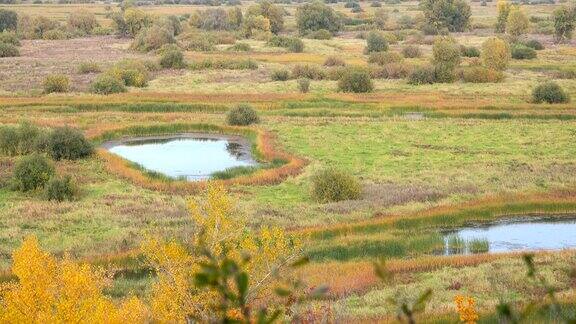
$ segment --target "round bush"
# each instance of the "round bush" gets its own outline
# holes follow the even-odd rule
[[[69,127],[61,127],[53,130],[48,138],[48,154],[55,160],[59,160],[63,159],[70,160],[74,160],[86,157],[92,154],[93,148],[91,144],[80,131]]]
[[[499,82],[503,80],[503,72],[490,69],[480,66],[472,66],[474,67],[465,68],[462,72],[462,78],[464,82],[475,83],[494,83]]]
[[[388,42],[384,34],[378,31],[372,31],[368,33],[367,40],[367,44],[365,50],[365,54],[369,54],[373,52],[382,52],[388,50]]]
[[[333,56],[328,56],[330,57],[327,57],[323,64],[325,66],[344,66],[346,65],[345,61],[337,57]]]
[[[277,69],[279,70],[274,70],[271,75],[271,79],[274,81],[285,81],[289,79],[290,73],[288,70],[284,69]]]
[[[421,57],[422,53],[420,47],[415,45],[407,45],[409,46],[405,46],[402,50],[402,53],[405,58],[416,58]]]
[[[20,55],[18,48],[14,45],[9,43],[0,42],[0,57],[16,57]]]
[[[433,66],[421,66],[414,69],[410,74],[408,79],[408,83],[414,85],[431,84],[435,83],[435,70]]]
[[[69,80],[68,76],[62,75],[50,75],[45,78],[43,85],[44,89],[44,93],[61,93],[68,92],[70,84],[70,80]]]
[[[307,93],[309,92],[310,84],[310,79],[304,78],[302,78],[298,80],[298,86],[301,93]]]
[[[371,53],[368,59],[368,62],[373,64],[384,65],[391,63],[398,63],[403,61],[403,56],[398,53],[394,52],[373,52],[375,53]]]
[[[229,111],[227,115],[227,122],[229,125],[240,126],[244,126],[260,122],[259,121],[259,118],[255,110],[250,105],[246,104],[240,104],[234,108]]]
[[[181,69],[186,67],[186,63],[184,60],[184,56],[182,51],[178,48],[171,48],[161,52],[160,57],[159,63],[162,68],[170,69]]]
[[[325,29],[320,29],[309,34],[308,37],[312,39],[323,40],[327,40],[331,39],[333,35],[332,34],[331,32]]]
[[[361,192],[361,187],[359,182],[354,177],[347,173],[333,169],[326,169],[316,173],[312,178],[312,189],[311,191],[313,199],[322,203],[356,199],[360,198]]]
[[[338,87],[339,91],[345,92],[362,93],[371,92],[373,89],[373,83],[370,75],[368,71],[364,69],[356,68],[350,68],[345,70],[342,76],[338,82]]]
[[[552,81],[550,81],[539,85],[533,89],[532,96],[533,102],[537,103],[541,103],[543,102],[552,104],[555,103],[566,103],[570,101],[569,95],[556,83]]]
[[[464,46],[463,45],[460,47],[461,53],[461,55],[465,57],[480,57],[481,53],[480,54],[480,50],[473,46],[468,46],[470,47]]]
[[[433,49],[433,63],[436,65],[442,65],[443,69],[447,69],[454,68],[460,64],[461,58],[461,54],[459,45],[452,39],[448,37],[437,37],[434,42]]]
[[[116,93],[120,93],[128,91],[125,86],[123,81],[110,75],[104,74],[99,76],[92,82],[91,86],[91,90],[93,93],[106,95]]]
[[[19,161],[18,161],[14,169],[13,182],[15,189],[21,191],[29,191],[43,188],[54,173],[54,167],[47,158],[42,155],[36,154],[24,157]]]
[[[292,38],[287,47],[290,52],[299,53],[303,52],[304,48],[304,44],[302,40],[298,38]]]
[[[523,43],[525,46],[531,48],[535,50],[543,50],[544,48],[544,47],[541,42],[537,41],[539,40],[531,39],[533,40],[529,40]]]
[[[527,47],[523,45],[517,45],[512,47],[512,51],[511,54],[512,58],[517,59],[532,59],[536,58],[537,54],[535,50],[529,47]]]
[[[228,49],[229,51],[246,52],[251,51],[251,46],[249,45],[251,44],[238,42],[229,48]]]
[[[97,63],[93,62],[83,62],[79,64],[78,69],[78,73],[82,74],[86,74],[102,72],[100,67]]]
[[[507,42],[501,39],[493,37],[485,41],[482,46],[481,58],[483,63],[485,67],[496,70],[502,71],[506,69],[508,65],[511,55],[510,51],[510,47]]]
[[[455,81],[456,79],[456,73],[454,67],[448,64],[436,64],[434,67],[434,76],[435,82],[442,83],[451,83]]]
[[[46,199],[50,200],[54,200],[60,202],[67,200],[72,201],[77,195],[77,188],[74,182],[71,177],[67,175],[67,176],[61,178],[59,177],[52,177],[46,185],[45,190]]]

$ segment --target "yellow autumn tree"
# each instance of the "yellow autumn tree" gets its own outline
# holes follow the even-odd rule
[[[90,266],[85,264],[78,264],[66,258],[62,261],[58,261],[48,253],[41,250],[37,240],[33,235],[25,239],[21,247],[13,252],[13,259],[12,272],[18,278],[18,282],[4,284],[0,292],[0,323],[145,323],[149,317],[148,310],[139,299],[132,297],[117,305],[102,293],[106,283],[106,279],[103,272],[94,269]]]
[[[174,322],[183,323],[190,319],[209,321],[218,305],[217,292],[205,288],[199,289],[193,285],[193,278],[200,268],[200,264],[206,260],[203,251],[216,257],[226,254],[227,257],[244,264],[245,254],[250,256],[245,268],[250,277],[251,285],[247,298],[253,298],[267,290],[276,273],[300,251],[300,242],[286,234],[282,229],[266,227],[256,230],[251,230],[247,227],[241,214],[235,210],[233,204],[224,187],[216,183],[209,183],[205,197],[190,201],[189,206],[190,214],[195,224],[195,229],[187,245],[173,242],[164,242],[154,239],[148,240],[142,247],[143,252],[158,274],[158,279],[152,288],[151,305],[155,320],[162,322]]]

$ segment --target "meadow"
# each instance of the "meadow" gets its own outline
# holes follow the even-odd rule
[[[421,34],[415,22],[411,28],[399,28],[401,15],[422,20],[418,2],[404,1],[376,6],[360,1],[361,12],[354,13],[342,2],[328,5],[351,20],[330,39],[303,38],[302,52],[269,45],[270,40],[233,35],[233,41],[218,42],[206,50],[183,46],[196,34],[209,40],[216,31],[200,31],[187,22],[193,12],[213,8],[206,5],[153,5],[136,7],[157,18],[172,15],[180,17],[185,37],[176,37],[186,68],[148,68],[144,87],[126,84],[126,91],[104,95],[93,91],[96,80],[131,60],[140,62],[128,68],[140,72],[141,66],[153,66],[162,52],[134,50],[132,37],[116,37],[110,13],[121,12],[116,4],[0,4],[0,8],[32,16],[44,15],[65,25],[69,15],[81,9],[95,15],[97,22],[111,31],[106,35],[83,35],[61,39],[20,39],[20,56],[0,58],[0,129],[28,122],[45,131],[68,125],[79,130],[97,150],[89,158],[55,161],[56,174],[70,174],[79,187],[75,199],[59,202],[47,200],[42,190],[15,191],[11,182],[21,156],[0,153],[0,282],[14,282],[12,253],[32,233],[44,249],[57,257],[67,257],[107,269],[113,280],[103,293],[116,301],[133,294],[147,301],[159,274],[145,261],[141,249],[146,238],[189,243],[197,225],[190,215],[190,201],[202,197],[207,183],[187,183],[158,176],[127,163],[99,146],[107,140],[137,136],[178,134],[192,132],[244,135],[252,144],[252,153],[267,167],[229,175],[223,182],[232,198],[235,213],[249,229],[275,227],[302,240],[302,253],[310,262],[295,272],[309,287],[328,286],[325,297],[292,306],[293,321],[359,322],[396,321],[397,306],[389,300],[410,301],[430,287],[434,294],[417,318],[418,322],[459,323],[453,300],[457,294],[474,297],[481,322],[497,322],[495,308],[502,300],[521,307],[533,301],[545,302],[546,290],[526,280],[522,252],[490,253],[477,241],[480,253],[445,255],[444,231],[472,224],[485,224],[516,216],[549,216],[572,220],[576,214],[576,105],[576,41],[556,43],[549,31],[551,15],[561,4],[522,5],[527,17],[534,17],[522,38],[536,39],[545,46],[534,59],[511,59],[500,82],[479,83],[462,81],[411,84],[406,77],[372,77],[373,90],[367,93],[343,92],[335,67],[324,66],[327,59],[336,57],[348,66],[368,69],[375,68],[365,51],[369,20],[381,7],[389,14],[382,31],[390,37],[387,51],[399,53],[410,44],[417,44],[422,55],[401,60],[413,70],[433,62],[435,36]],[[574,305],[576,257],[574,249],[535,252],[537,268],[569,310]],[[496,2],[472,2],[470,23],[464,32],[451,32],[455,43],[479,48],[493,36],[498,14]],[[325,169],[341,170],[361,184],[360,197],[328,202],[316,200],[312,193],[316,174]],[[534,102],[532,88],[553,79],[573,101],[551,104]],[[247,102],[258,115],[259,123],[246,126],[229,125],[228,110]],[[293,72],[299,68],[322,69],[324,77],[308,78],[310,91],[301,91],[301,77],[273,80],[278,70]],[[301,4],[281,4],[285,17],[282,35],[298,35],[296,13]],[[68,76],[70,86],[63,92],[46,93],[46,78],[55,74]],[[374,262],[385,259],[394,280],[381,280],[375,272]],[[457,69],[465,70],[479,65],[478,57],[462,57]],[[98,65],[98,72],[80,73],[79,66],[87,61]],[[249,45],[249,51],[231,51],[239,42]],[[245,12],[254,2],[242,2],[240,8]],[[546,321],[535,315],[533,322]]]

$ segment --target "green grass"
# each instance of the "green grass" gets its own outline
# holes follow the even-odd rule
[[[472,253],[484,253],[488,252],[490,247],[489,245],[489,241],[486,239],[473,239],[467,242],[468,248],[468,250]]]

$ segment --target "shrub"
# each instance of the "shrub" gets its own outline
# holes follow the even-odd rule
[[[421,66],[414,69],[410,74],[408,79],[408,83],[413,85],[432,84],[435,82],[435,71],[434,66],[427,65],[425,66]]]
[[[560,43],[568,41],[572,38],[572,34],[576,26],[575,19],[576,14],[576,10],[563,5],[562,7],[558,8],[553,12],[554,28],[554,37],[555,41]]]
[[[370,73],[372,78],[389,79],[399,79],[408,77],[412,71],[412,66],[406,65],[402,63],[390,63],[374,69],[371,69]]]
[[[276,69],[278,70],[274,70],[271,75],[271,79],[274,81],[284,81],[288,80],[290,76],[290,72],[286,69]]]
[[[92,35],[100,36],[104,36],[111,35],[113,31],[110,28],[98,26],[99,27],[95,27],[92,31]]]
[[[230,110],[227,114],[227,124],[235,126],[245,126],[250,125],[255,123],[259,123],[259,118],[256,112],[251,105],[247,104],[240,104]]]
[[[64,31],[63,30],[55,29],[50,29],[52,30],[45,31],[42,35],[42,39],[47,40],[63,40],[68,39],[70,35]]]
[[[106,74],[102,74],[97,77],[91,84],[91,90],[93,93],[105,95],[116,93],[126,92],[127,90],[123,81],[113,76]]]
[[[117,63],[110,69],[105,73],[116,78],[119,80],[123,81],[126,86],[142,87],[146,86],[149,76],[148,72],[149,70],[147,66],[143,61],[135,60],[123,60]]]
[[[513,59],[532,59],[536,58],[537,54],[535,50],[531,48],[527,47],[523,45],[516,45],[512,47],[511,55]]]
[[[384,65],[391,63],[398,63],[403,61],[403,56],[396,52],[374,52],[376,53],[371,53],[368,59],[368,62],[373,64]]]
[[[459,65],[461,60],[460,53],[460,48],[456,42],[452,39],[447,37],[437,37],[434,42],[433,49],[433,63],[437,65],[442,65],[443,69],[447,69],[454,68]]]
[[[185,48],[189,50],[196,51],[200,51],[207,52],[212,51],[215,49],[215,45],[213,41],[205,37],[192,37],[194,38],[190,38],[185,41]]]
[[[82,74],[97,73],[101,72],[101,68],[100,67],[97,63],[93,62],[83,62],[79,64],[78,69],[78,73]]]
[[[19,142],[20,138],[17,129],[13,127],[0,127],[0,152],[5,155],[12,156],[18,155],[19,150]]]
[[[159,49],[163,46],[167,44],[172,44],[176,42],[174,37],[173,32],[166,28],[157,25],[151,26],[153,27],[143,29],[139,32],[134,40],[131,45],[131,48],[139,51],[146,52]]]
[[[94,28],[98,27],[99,25],[94,14],[86,11],[78,11],[70,14],[67,23],[69,28],[73,30],[78,30],[86,34],[91,34]]]
[[[63,159],[70,160],[74,160],[90,156],[93,152],[93,148],[91,144],[80,131],[69,127],[60,127],[53,130],[48,137],[48,154],[55,160],[59,160]]]
[[[287,49],[291,52],[299,53],[303,51],[304,47],[304,44],[302,40],[298,38],[293,37],[279,36],[274,36],[268,41],[267,46],[282,47]]]
[[[462,72],[462,77],[464,82],[477,83],[492,83],[501,82],[504,77],[502,71],[493,70],[485,67],[479,66],[475,66],[473,67],[465,68]]]
[[[326,58],[323,64],[325,66],[332,67],[337,66],[341,67],[346,66],[346,65],[345,61],[337,57],[333,56],[330,56]]]
[[[39,128],[28,122],[21,122],[18,127],[0,127],[0,153],[5,155],[14,156],[20,154],[29,154],[33,152],[39,152],[43,151],[43,147],[40,144],[45,134]]]
[[[510,48],[507,42],[501,39],[493,37],[485,41],[482,46],[481,58],[484,65],[488,68],[501,71],[505,70],[507,68],[511,55]]]
[[[341,17],[335,10],[323,3],[319,2],[312,2],[299,6],[296,12],[296,16],[297,26],[300,34],[303,34],[324,29],[334,34],[341,30],[343,27],[343,22]]]
[[[249,44],[245,43],[241,43],[239,42],[228,48],[229,51],[244,52],[246,52],[251,51],[251,47]]]
[[[345,92],[362,93],[371,92],[373,89],[373,83],[370,75],[368,71],[364,69],[358,68],[347,68],[344,72],[341,78],[338,82],[338,87],[339,91]]]
[[[372,32],[368,33],[367,40],[367,44],[365,50],[365,54],[369,54],[373,52],[380,52],[388,50],[388,43],[383,33],[378,31],[370,31]]]
[[[46,185],[45,189],[45,193],[46,199],[50,200],[54,200],[60,202],[67,200],[72,201],[77,195],[77,187],[72,178],[68,175],[64,177],[52,177]]]
[[[569,95],[556,83],[551,81],[540,84],[533,89],[532,96],[533,102],[537,103],[541,103],[543,102],[552,104],[555,103],[566,103],[570,101]]]
[[[462,45],[461,44],[460,49],[461,55],[465,57],[480,57],[481,54],[479,49],[473,46],[469,46],[469,47]]]
[[[160,53],[159,65],[163,68],[181,69],[186,67],[187,65],[184,59],[184,55],[181,49],[176,46],[165,45],[161,48]]]
[[[43,188],[54,173],[54,167],[47,158],[39,154],[34,154],[32,155],[23,157],[16,163],[12,180],[15,189],[24,192]]]
[[[438,30],[446,29],[452,32],[463,32],[468,27],[471,15],[470,5],[465,0],[424,0],[420,2],[420,7],[424,13],[425,25],[433,26]]]
[[[404,57],[409,58],[414,58],[421,57],[422,53],[420,47],[415,45],[407,45],[402,49],[402,53]]]
[[[531,48],[535,50],[543,50],[544,48],[544,47],[540,41],[533,39],[530,40],[526,41],[522,44],[525,46]]]
[[[11,10],[1,9],[0,10],[0,31],[13,30],[11,31],[16,30],[17,26],[18,16],[16,12]]]
[[[70,83],[68,76],[62,75],[51,75],[46,77],[43,83],[44,93],[63,93],[69,91]]]
[[[258,63],[251,59],[236,60],[224,59],[211,59],[209,58],[199,62],[194,62],[190,64],[190,69],[194,70],[209,69],[220,69],[239,70],[258,69]]]
[[[0,43],[4,43],[11,44],[15,46],[19,46],[21,45],[20,40],[18,36],[15,32],[5,31],[1,32],[0,33]]]
[[[361,187],[359,182],[351,175],[342,171],[331,169],[326,169],[318,172],[312,176],[311,183],[312,183],[311,194],[314,200],[321,203],[342,201],[343,200],[347,200],[358,199],[361,194]]]
[[[298,64],[293,66],[291,76],[293,79],[305,78],[313,80],[320,80],[325,79],[327,75],[325,70],[321,68],[321,67],[317,65],[303,64]]]
[[[18,48],[14,45],[9,43],[0,42],[0,57],[16,57],[20,55]]]
[[[510,35],[515,38],[527,32],[529,27],[529,19],[521,8],[517,5],[513,5],[510,9],[508,15],[506,23],[506,33]]]
[[[451,83],[455,81],[456,79],[456,73],[454,67],[448,64],[440,63],[442,64],[438,64],[434,65],[434,78],[435,82],[442,83]]]
[[[299,91],[302,93],[307,93],[309,92],[310,84],[310,79],[304,78],[298,79],[298,83]]]
[[[332,39],[333,36],[331,32],[325,29],[322,29],[315,31],[308,34],[308,38],[320,40],[327,40]]]

